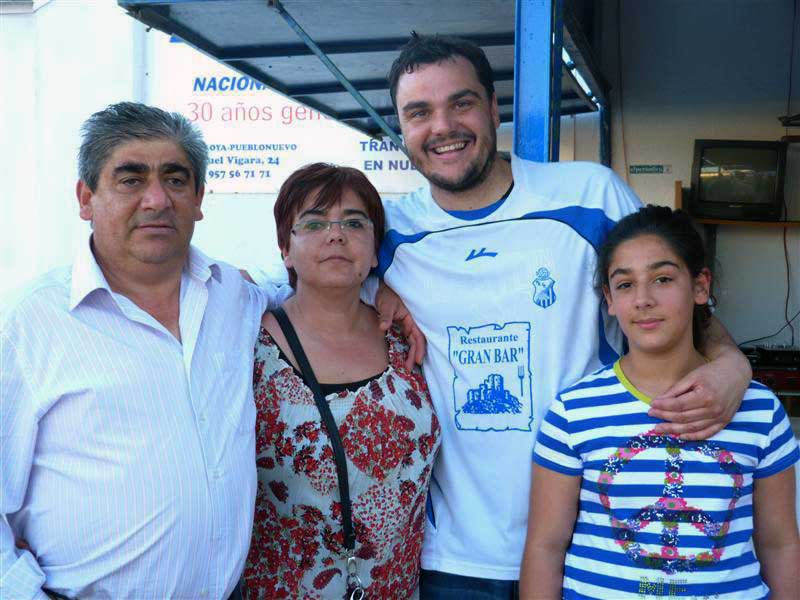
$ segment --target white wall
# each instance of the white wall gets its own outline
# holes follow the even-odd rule
[[[84,243],[90,227],[79,219],[74,189],[77,178],[77,152],[80,140],[80,124],[94,112],[112,103],[130,99],[162,105],[166,36],[135,21],[111,0],[51,0],[36,10],[0,14],[0,76],[5,85],[0,100],[0,175],[5,183],[0,202],[0,298],[50,268],[71,262],[75,246]],[[286,276],[277,249],[273,215],[274,193],[207,193],[203,204],[205,218],[198,224],[192,241],[211,256],[247,268],[260,268],[276,280]],[[511,132],[507,126],[501,136],[510,149]],[[421,181],[409,176],[408,187],[416,187]],[[284,135],[303,135],[287,128]]]
[[[613,167],[623,177],[628,164],[671,164],[672,175],[629,175],[629,182],[645,203],[673,205],[675,178],[689,184],[695,138],[774,140],[786,134],[776,117],[787,113],[793,0],[669,0],[605,0],[602,5],[603,69],[613,87],[612,139]],[[786,283],[782,230],[719,226],[716,254],[721,268],[717,291],[720,303],[718,315],[739,342],[771,333],[782,326]],[[790,316],[800,308],[800,229],[790,230],[787,239],[792,277]],[[791,214],[800,220],[800,145],[793,147],[787,200],[795,205]],[[800,112],[800,31],[796,32],[794,67],[792,113]],[[621,26],[621,82],[617,46],[618,22]],[[788,343],[788,329],[780,336],[767,341]],[[800,344],[800,319],[796,323],[795,344]]]
[[[793,0],[669,0],[621,0],[622,86],[617,75],[617,0],[606,0],[602,6],[603,68],[613,88],[613,167],[624,176],[624,164],[672,164],[671,175],[633,175],[629,181],[645,202],[673,204],[673,179],[689,180],[693,139],[703,137],[775,139],[784,133],[775,117],[786,112]],[[68,262],[74,245],[86,238],[87,225],[78,219],[74,191],[79,125],[93,111],[122,99],[147,100],[147,71],[155,59],[152,41],[157,32],[148,33],[111,1],[91,2],[52,0],[33,13],[0,15],[0,75],[5,86],[0,98],[0,174],[4,183],[0,229],[0,295],[52,266]],[[781,231],[720,227],[717,248],[721,271],[719,315],[738,340],[765,335],[781,327],[786,286]],[[241,194],[205,198],[206,219],[197,228],[195,241],[210,254],[234,262],[251,254],[278,273],[271,216],[272,196]],[[561,160],[597,160],[597,118],[594,114],[562,118]],[[792,230],[788,237],[793,289],[790,311],[800,308],[800,230]],[[794,91],[791,112],[800,112],[800,41],[794,59]],[[788,187],[800,218],[800,167],[795,167]],[[511,148],[511,129],[505,125],[498,136],[501,147]],[[257,219],[235,219],[240,209],[259,215]],[[792,148],[793,164],[800,165],[800,145]],[[788,342],[788,331],[772,341]],[[625,153],[622,146],[624,113]],[[624,111],[619,110],[620,89]]]
[[[599,131],[600,121],[598,112],[588,113],[561,117],[560,136],[559,161],[581,161],[600,162]]]
[[[80,124],[93,112],[113,102],[125,99],[141,100],[140,54],[143,26],[130,18],[112,2],[76,2],[55,0],[30,13],[0,14],[0,78],[4,88],[0,98],[0,176],[4,182],[0,206],[0,296],[34,276],[55,266],[70,262],[72,250],[77,242],[84,239],[88,228],[78,217],[74,188],[77,177],[77,153]]]

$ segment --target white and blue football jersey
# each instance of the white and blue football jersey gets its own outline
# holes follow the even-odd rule
[[[616,358],[622,336],[604,316],[592,284],[597,248],[616,221],[641,206],[633,192],[610,170],[594,163],[536,163],[512,159],[514,186],[506,200],[476,211],[450,213],[437,206],[427,188],[386,204],[388,231],[379,255],[379,271],[385,280],[403,299],[429,342],[424,369],[444,435],[431,485],[428,520],[422,560],[423,568],[483,578],[518,579],[526,531],[532,450],[539,425],[557,391]]]

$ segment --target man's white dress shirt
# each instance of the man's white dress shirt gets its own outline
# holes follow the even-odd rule
[[[0,536],[0,598],[42,598],[42,586],[70,597],[113,598],[228,598],[241,573],[250,541],[256,481],[254,458],[254,405],[252,399],[252,353],[262,311],[281,295],[246,284],[232,266],[213,262],[192,247],[180,284],[180,341],[144,310],[110,289],[87,244],[72,266],[45,274],[0,311],[0,453],[2,472]],[[27,540],[34,553],[14,549],[14,536]]]

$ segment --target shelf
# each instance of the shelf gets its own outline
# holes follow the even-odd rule
[[[694,221],[701,224],[718,225],[751,226],[755,227],[784,228],[782,227],[795,228],[800,227],[800,221],[761,221],[739,220],[713,219],[703,218],[694,218]]]

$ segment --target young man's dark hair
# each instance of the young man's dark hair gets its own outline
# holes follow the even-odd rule
[[[391,66],[388,76],[392,102],[396,110],[396,93],[399,79],[403,73],[412,73],[417,66],[438,63],[444,60],[462,57],[472,64],[476,72],[478,79],[486,91],[487,96],[490,100],[495,92],[493,81],[493,72],[490,64],[483,50],[471,41],[461,38],[436,34],[432,35],[422,35],[412,32],[412,37],[400,50],[400,54]]]

